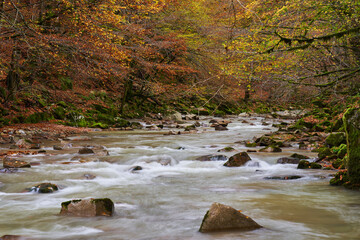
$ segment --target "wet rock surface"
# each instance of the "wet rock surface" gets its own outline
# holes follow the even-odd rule
[[[29,162],[19,160],[15,159],[12,159],[6,156],[3,160],[3,167],[6,168],[30,168],[31,166]]]
[[[239,211],[229,206],[218,203],[213,203],[208,211],[204,217],[201,225],[199,231],[203,233],[209,232],[226,231],[232,231],[236,230],[245,231],[257,229],[262,227],[249,217],[243,214]]]
[[[224,165],[224,166],[229,167],[239,167],[244,165],[249,161],[251,160],[250,156],[245,152],[241,152],[241,153],[236,154],[231,157],[230,158]]]
[[[114,212],[114,205],[113,201],[108,198],[99,198],[95,199],[91,198],[93,199],[80,199],[68,201],[61,204],[61,208],[60,215],[67,216],[85,217],[106,216],[112,216]]]

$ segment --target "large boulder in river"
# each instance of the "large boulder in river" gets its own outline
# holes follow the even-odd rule
[[[207,232],[221,231],[230,230],[240,230],[244,231],[257,229],[262,227],[251,218],[243,214],[239,211],[229,206],[218,203],[213,203],[209,210],[207,212],[204,217],[199,231],[204,233]]]
[[[224,166],[229,167],[239,167],[244,165],[249,161],[251,161],[251,159],[249,155],[245,152],[241,152],[236,154],[231,157],[230,158],[224,165]]]
[[[31,167],[30,163],[24,161],[13,159],[8,158],[10,157],[5,157],[3,160],[3,167],[6,168],[29,168]]]
[[[72,216],[83,217],[106,216],[112,216],[114,212],[114,205],[113,201],[108,198],[104,198],[96,199],[90,198],[92,199],[81,199],[68,201],[61,204],[61,208],[60,215]]]

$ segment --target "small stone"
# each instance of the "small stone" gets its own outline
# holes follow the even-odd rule
[[[81,154],[94,154],[94,151],[92,149],[85,147],[81,149],[80,149],[78,153]]]
[[[63,147],[56,145],[54,145],[53,148],[55,150],[63,150]]]
[[[215,131],[225,131],[229,129],[223,126],[219,125],[217,126],[215,126]]]

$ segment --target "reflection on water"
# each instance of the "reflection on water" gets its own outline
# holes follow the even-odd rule
[[[216,132],[209,129],[203,129],[204,133],[170,136],[163,136],[164,132],[135,131],[131,132],[97,132],[91,134],[93,140],[73,143],[74,149],[55,152],[48,145],[47,152],[55,155],[29,156],[24,158],[29,161],[42,163],[21,173],[9,174],[0,174],[0,180],[3,184],[0,189],[0,235],[9,234],[29,236],[35,239],[198,239],[298,239],[359,239],[360,233],[360,193],[328,186],[330,172],[318,170],[298,170],[295,165],[275,165],[276,159],[296,152],[315,157],[313,153],[296,150],[295,148],[286,149],[281,153],[249,153],[253,161],[243,168],[223,168],[224,161],[201,162],[194,160],[199,156],[214,154],[221,148],[232,146],[238,151],[246,150],[245,146],[234,143],[241,140],[249,140],[266,132],[259,118],[254,126],[235,121],[229,125],[229,132]],[[257,231],[204,234],[198,232],[203,216],[213,202],[218,202],[238,208],[265,227]],[[90,197],[110,197],[115,203],[116,213],[114,217],[77,218],[58,216],[61,202],[76,198],[88,198]],[[111,156],[99,157],[95,162],[64,164],[71,161],[82,144],[98,144],[106,146]],[[49,195],[21,192],[26,188],[42,182],[51,182],[60,186],[60,191]],[[301,179],[284,181],[278,180],[265,180],[266,176],[300,175]],[[134,166],[141,166],[144,170],[134,173],[129,170]],[[84,179],[84,174],[95,175],[94,179]],[[230,157],[233,153],[220,153]]]

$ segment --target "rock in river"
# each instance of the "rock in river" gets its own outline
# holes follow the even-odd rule
[[[61,204],[61,208],[60,215],[72,216],[83,217],[106,216],[112,216],[114,212],[114,205],[113,201],[108,198],[95,199],[91,198],[92,199],[81,199],[68,201]]]
[[[239,211],[229,206],[224,205],[219,203],[213,203],[209,210],[207,212],[204,217],[199,231],[204,233],[209,232],[229,230],[240,230],[244,231],[257,229],[262,227],[249,217],[243,214]]]
[[[78,153],[81,154],[94,154],[94,151],[90,148],[85,147],[81,149],[80,149]]]
[[[3,167],[6,168],[31,168],[30,163],[27,162],[14,159],[10,159],[9,157],[5,157],[3,160]]]
[[[28,189],[26,190],[33,191],[39,193],[53,193],[54,191],[58,191],[58,186],[54,184],[50,183],[42,183],[40,184],[39,184],[35,186]]]
[[[205,156],[201,156],[197,158],[196,159],[196,160],[203,161],[224,161],[228,159],[225,155],[203,155]]]
[[[245,152],[241,152],[236,154],[231,157],[230,158],[224,165],[224,166],[229,167],[238,167],[242,166],[246,163],[251,160],[251,159],[247,153]]]

